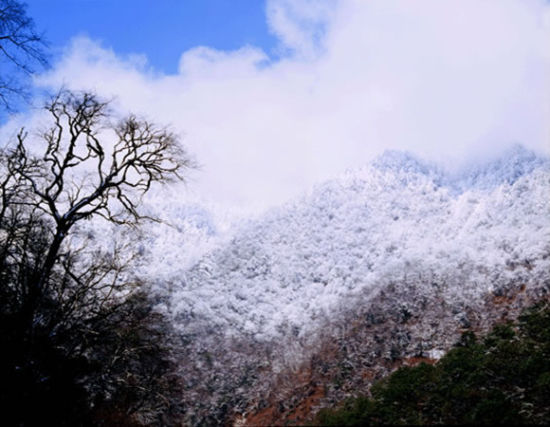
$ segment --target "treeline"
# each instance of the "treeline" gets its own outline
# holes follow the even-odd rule
[[[397,425],[470,424],[549,424],[550,418],[550,303],[542,302],[525,311],[517,322],[498,325],[486,336],[479,339],[471,332],[464,333],[456,346],[434,365],[422,363],[414,367],[403,367],[372,387],[370,397],[365,396],[345,401],[338,409],[322,409],[317,416],[315,425],[377,425],[382,424]]]

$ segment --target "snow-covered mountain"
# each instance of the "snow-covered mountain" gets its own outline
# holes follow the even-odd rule
[[[249,336],[259,340],[269,340],[286,336],[301,338],[311,335],[324,319],[331,318],[346,308],[355,295],[367,299],[389,283],[416,277],[421,287],[444,282],[448,299],[471,300],[512,283],[533,284],[550,279],[550,162],[520,147],[516,147],[495,161],[451,175],[406,153],[387,152],[369,165],[322,184],[296,201],[269,212],[260,219],[241,227],[231,240],[205,254],[190,268],[181,272],[179,283],[174,283],[172,308],[176,322],[182,330],[188,332],[207,324],[231,336]]]
[[[144,208],[149,215],[162,218],[164,222],[145,225],[139,238],[129,232],[129,247],[136,248],[142,256],[134,271],[154,285],[159,309],[172,318],[181,340],[180,374],[185,387],[186,423],[193,425],[232,423],[277,424],[302,422],[317,408],[333,403],[369,387],[371,382],[410,360],[436,359],[452,346],[464,330],[484,331],[496,321],[515,317],[528,304],[550,295],[550,160],[516,146],[498,159],[453,173],[403,152],[387,152],[361,169],[348,172],[311,190],[300,198],[250,220],[203,203],[182,203],[178,189],[153,195]],[[123,241],[118,231],[90,223],[90,239],[103,246],[111,239]]]

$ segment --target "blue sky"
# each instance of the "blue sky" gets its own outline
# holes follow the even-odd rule
[[[265,3],[261,0],[26,0],[29,16],[33,17],[38,30],[43,31],[55,56],[74,36],[85,36],[98,41],[120,54],[146,54],[149,64],[159,71],[166,73],[175,73],[181,53],[190,48],[203,45],[222,50],[234,50],[246,45],[260,46],[267,54],[275,53],[276,39],[269,31],[265,15]]]

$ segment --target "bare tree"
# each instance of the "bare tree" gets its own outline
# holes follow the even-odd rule
[[[23,371],[34,372],[46,341],[54,354],[60,351],[71,360],[81,357],[88,361],[101,359],[102,363],[96,390],[105,390],[107,383],[116,388],[131,377],[120,363],[122,353],[127,360],[134,353],[139,361],[148,347],[141,338],[130,348],[132,341],[118,342],[116,336],[136,333],[138,327],[142,328],[138,335],[152,337],[146,330],[146,320],[154,318],[149,307],[143,305],[143,296],[137,299],[139,280],[131,277],[131,267],[136,251],[125,242],[114,242],[112,247],[90,252],[85,238],[74,233],[75,225],[84,220],[94,218],[118,225],[135,227],[148,217],[141,214],[139,207],[141,199],[154,185],[182,179],[182,172],[194,165],[181,146],[177,135],[144,119],[131,115],[116,121],[108,104],[89,92],[77,93],[62,91],[46,105],[52,124],[37,135],[21,129],[12,147],[0,150],[0,316],[2,326],[18,331],[10,342],[22,350],[9,375]],[[143,383],[126,387],[143,402],[132,406],[140,408],[148,395]],[[124,313],[131,313],[145,320],[130,325]],[[144,381],[145,371],[134,361],[136,375]],[[138,299],[143,306],[138,310],[132,307]],[[118,369],[109,368],[117,377],[104,371],[111,365]],[[158,376],[149,374],[149,384],[158,384],[150,380]],[[44,380],[48,375],[36,375]]]
[[[44,49],[45,44],[41,35],[36,32],[33,20],[27,15],[25,3],[15,0],[0,0],[0,105],[9,112],[14,111],[17,99],[26,98],[28,94],[26,83],[27,77],[35,72],[37,68],[47,66],[47,61]]]
[[[74,225],[80,220],[97,216],[118,224],[134,225],[144,218],[138,211],[137,206],[141,197],[150,190],[152,183],[162,183],[181,178],[180,171],[193,165],[181,147],[176,135],[147,121],[130,116],[112,125],[109,120],[108,103],[101,101],[91,93],[74,94],[63,90],[46,107],[53,119],[53,125],[40,135],[45,143],[45,151],[41,157],[32,156],[26,147],[28,133],[23,130],[17,136],[17,144],[10,156],[8,175],[28,189],[25,200],[19,202],[29,204],[49,216],[56,223],[53,238],[45,260],[37,287],[41,289],[49,276],[58,256],[61,245]]]

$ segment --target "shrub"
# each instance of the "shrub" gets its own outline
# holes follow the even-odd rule
[[[417,424],[548,424],[550,420],[550,403],[548,399],[550,388],[550,306],[546,301],[526,310],[515,324],[496,325],[481,342],[470,332],[465,333],[457,344],[434,367],[423,363],[415,367],[403,367],[372,387],[372,398],[362,397],[346,401],[339,409],[323,409],[317,416],[316,423],[320,425]]]

